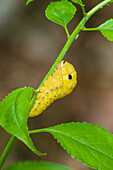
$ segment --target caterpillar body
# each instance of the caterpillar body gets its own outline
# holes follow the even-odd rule
[[[29,114],[29,117],[33,117],[38,115],[42,113],[48,106],[56,100],[60,98],[62,98],[67,95],[71,93],[76,85],[77,83],[77,73],[75,69],[71,64],[66,61],[62,60],[58,65],[52,75],[49,76],[48,80],[45,80],[44,83],[44,87],[43,85],[40,89],[40,93],[37,94],[37,100],[36,100],[34,105]]]

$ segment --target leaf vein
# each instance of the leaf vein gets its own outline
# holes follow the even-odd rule
[[[71,136],[63,133],[56,130],[49,129],[50,132],[54,132],[59,133],[72,139],[82,144],[88,146],[86,147],[92,148],[92,149],[97,151],[107,156],[112,159],[113,159],[113,157],[112,156],[107,154],[107,153],[100,151],[102,150],[97,149],[92,146],[87,144],[80,141],[75,138],[74,138]]]

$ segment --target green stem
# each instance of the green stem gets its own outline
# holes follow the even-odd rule
[[[49,79],[48,78],[53,72],[60,61],[62,60],[69,48],[76,37],[82,29],[83,25],[87,22],[87,18],[85,17],[84,17],[73,32],[68,39],[66,43],[60,53],[56,60],[47,74],[41,83],[39,87],[36,91],[39,92],[41,86],[43,86],[45,80]]]
[[[29,134],[32,134],[44,132],[48,132],[47,128],[43,128],[45,129],[38,129],[29,131]]]
[[[63,58],[71,45],[74,40],[79,33],[81,30],[82,32],[82,29],[85,24],[93,14],[97,11],[102,7],[106,5],[111,1],[109,0],[105,0],[103,1],[97,5],[87,13],[85,15],[81,21],[70,36],[67,41],[60,53],[56,60],[45,77],[41,83],[36,91],[38,92],[40,91],[40,87],[44,85],[44,81],[48,79],[48,78],[53,72],[58,64]]]
[[[98,28],[87,28],[83,27],[82,31],[98,31],[100,29]]]
[[[83,5],[81,5],[81,7],[85,18],[86,14],[85,9]]]
[[[69,32],[67,28],[67,26],[64,27],[68,38],[70,37]]]
[[[14,144],[16,140],[16,137],[14,136],[12,136],[9,141],[3,153],[2,152],[2,156],[0,158],[0,169],[1,169],[6,159]]]
[[[87,13],[88,17],[90,17],[96,12],[103,7],[111,2],[111,0],[105,0],[103,1],[97,5]]]

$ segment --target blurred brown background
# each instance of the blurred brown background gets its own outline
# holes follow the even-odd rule
[[[9,0],[11,1],[1,0],[0,3],[0,101],[10,92],[15,89],[26,86],[30,86],[36,89],[57,57],[66,41],[66,36],[62,27],[47,20],[44,14],[44,10],[50,2],[49,0],[43,1],[38,0],[26,6],[25,1],[19,0]],[[113,57],[113,43],[104,38],[101,34],[102,33],[94,31],[96,32],[81,32],[79,37],[72,45],[64,59],[73,64],[78,72],[78,85],[71,95],[68,96],[63,99],[57,101],[53,104],[45,111],[39,117],[31,118],[28,121],[29,129],[34,129],[47,127],[65,122],[78,121],[84,121],[102,126],[112,133],[113,131]],[[16,141],[16,143],[9,155],[5,163],[4,167],[9,164],[19,161],[30,160],[43,160],[56,162],[66,165],[77,170],[87,170],[91,169],[74,159],[72,159],[70,155],[66,153],[50,134],[36,134],[31,136],[38,149],[42,152],[46,152],[47,156],[40,158],[31,151],[20,141]],[[98,26],[110,18],[113,18],[113,3],[112,5],[104,7],[93,16],[86,25],[88,27],[94,27]],[[11,136],[4,131],[0,126],[0,154],[2,153]],[[72,20],[68,27],[71,33],[82,17],[81,10],[77,4],[76,6],[78,10],[76,17]],[[91,1],[84,1],[87,11],[100,2],[99,0]]]

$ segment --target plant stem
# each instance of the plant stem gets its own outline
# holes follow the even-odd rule
[[[48,78],[53,72],[58,64],[63,58],[71,45],[74,40],[79,33],[81,30],[82,32],[82,29],[85,24],[93,14],[101,8],[106,5],[111,1],[109,0],[105,0],[103,1],[97,5],[87,13],[85,13],[85,15],[81,21],[70,36],[67,41],[60,53],[56,60],[45,77],[41,83],[36,91],[37,92],[41,91],[40,90],[40,87],[44,85],[44,81],[48,79]]]
[[[93,14],[106,5],[110,3],[111,0],[105,0],[103,1],[90,10],[87,14],[88,18],[92,16]]]
[[[6,159],[14,144],[16,140],[16,137],[14,136],[12,136],[9,141],[3,153],[2,152],[2,156],[0,158],[0,169],[1,169]]]
[[[85,18],[86,14],[85,9],[83,5],[81,5],[81,7]]]
[[[69,32],[67,28],[67,26],[64,27],[68,38],[70,37]]]
[[[100,29],[98,28],[83,28],[82,31],[98,31]]]
[[[43,132],[48,132],[47,128],[43,128],[45,129],[38,129],[29,131],[29,134],[33,134]]]
[[[66,43],[61,51],[59,55],[54,63],[45,77],[41,83],[39,87],[36,91],[39,92],[41,86],[43,86],[45,80],[49,79],[48,78],[53,72],[60,61],[62,60],[69,48],[76,37],[82,29],[82,28],[87,21],[87,19],[88,18],[84,17],[73,32],[68,39]]]

